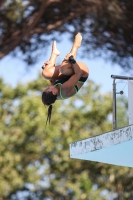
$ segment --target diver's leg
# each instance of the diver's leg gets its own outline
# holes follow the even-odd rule
[[[66,56],[67,60],[72,54],[76,60],[76,54],[78,49],[81,45],[82,39],[82,37],[80,33],[78,33],[75,37],[72,47],[70,51]]]
[[[54,65],[55,65],[56,60],[57,56],[61,55],[60,54],[60,53],[57,48],[56,45],[56,41],[54,41],[52,45],[52,50],[51,55],[49,61],[50,62]]]
[[[74,74],[74,71],[72,67],[71,68],[71,64],[68,60],[71,55],[73,55],[76,60],[76,54],[78,49],[81,45],[82,39],[82,37],[80,33],[78,33],[75,37],[72,47],[69,53],[67,54],[60,67],[60,72],[65,75],[69,75],[70,76]]]
[[[45,78],[50,80],[52,78],[56,79],[59,73],[59,69],[55,67],[55,64],[57,56],[61,55],[60,54],[60,53],[56,47],[56,41],[54,41],[52,45],[52,48],[51,55],[49,59],[49,61],[45,62],[43,66],[42,67],[43,71],[42,72],[42,76]]]

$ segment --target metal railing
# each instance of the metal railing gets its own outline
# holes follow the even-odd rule
[[[117,125],[116,110],[116,94],[123,94],[123,91],[121,91],[118,93],[116,93],[116,84],[115,80],[117,79],[128,80],[133,80],[133,77],[121,76],[115,75],[111,75],[111,78],[115,79],[113,81],[113,129],[116,130],[117,129]]]

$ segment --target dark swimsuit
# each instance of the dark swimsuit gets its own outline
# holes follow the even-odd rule
[[[54,85],[54,86],[61,85],[70,79],[71,76],[67,76],[63,78],[62,79],[55,82]],[[84,83],[87,79],[89,77],[83,78],[85,77],[81,77],[78,81],[79,82]],[[74,87],[76,91],[76,93],[74,95],[79,91],[78,85],[75,85]],[[63,98],[61,91],[60,89],[60,97],[63,101],[65,98]]]

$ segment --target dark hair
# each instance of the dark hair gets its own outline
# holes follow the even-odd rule
[[[51,92],[43,92],[42,95],[42,100],[43,104],[49,106],[48,109],[48,113],[46,122],[46,126],[48,121],[50,123],[52,111],[52,105],[50,104],[52,104],[56,101],[57,97],[57,95],[55,95]]]

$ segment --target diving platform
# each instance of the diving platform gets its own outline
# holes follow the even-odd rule
[[[133,167],[133,77],[120,76],[116,75],[111,75],[111,78],[113,78],[113,129],[112,131],[93,137],[78,141],[74,142],[70,144],[70,158],[100,162],[114,165],[130,167]],[[128,81],[128,109],[129,125],[119,129],[117,127],[117,121],[116,102],[116,95],[119,94],[124,94],[123,90],[122,90],[118,92],[116,89],[116,81],[117,79],[126,80]]]
[[[120,166],[133,167],[133,125],[131,125],[115,130],[93,137],[74,142],[70,144],[70,158],[99,162]]]

